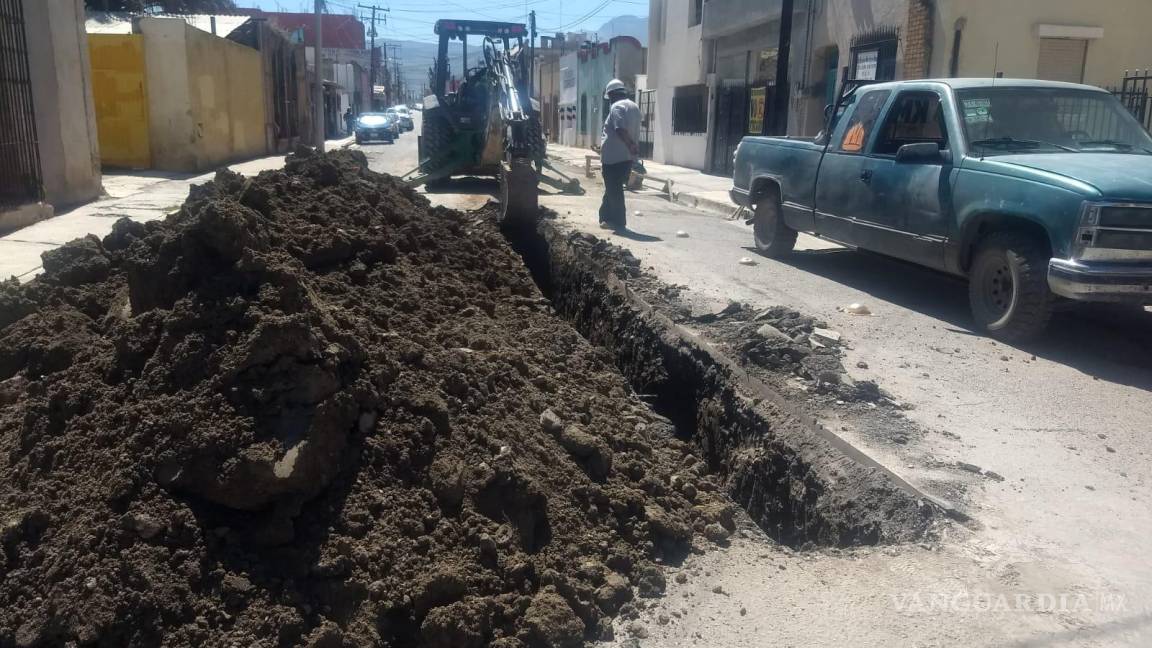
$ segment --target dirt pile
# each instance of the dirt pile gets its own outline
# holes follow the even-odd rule
[[[635,398],[608,358],[556,317],[488,216],[433,209],[414,192],[367,170],[360,153],[300,154],[282,170],[247,179],[227,172],[193,190],[180,212],[161,223],[120,222],[106,239],[82,238],[44,256],[45,274],[28,284],[0,283],[0,648],[65,645],[146,646],[575,646],[611,632],[606,620],[638,594],[658,594],[664,581],[654,563],[678,560],[704,529],[731,528],[731,509],[670,425]]]

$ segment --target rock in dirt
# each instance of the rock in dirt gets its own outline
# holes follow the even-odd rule
[[[703,532],[706,538],[714,543],[722,546],[727,544],[732,532],[717,522],[706,525]]]
[[[469,215],[431,206],[423,197],[395,180],[369,172],[358,150],[319,155],[303,151],[288,157],[285,169],[247,178],[225,171],[193,190],[177,214],[144,225],[121,219],[104,240],[80,239],[47,256],[44,273],[28,283],[0,281],[0,646],[90,645],[187,648],[203,646],[489,646],[519,648],[578,646],[609,631],[606,617],[632,596],[629,584],[657,591],[654,561],[683,546],[723,502],[702,488],[693,503],[664,487],[680,470],[681,451],[636,433],[628,385],[609,360],[549,310],[522,261],[499,232],[494,208]]]
[[[524,615],[524,630],[521,638],[529,648],[580,648],[583,644],[584,624],[564,599],[554,591],[546,589],[533,598]]]
[[[604,584],[597,589],[594,594],[596,603],[605,614],[613,615],[626,603],[632,600],[632,590],[627,581],[622,575],[612,572],[605,577]]]
[[[666,586],[666,579],[662,570],[655,566],[649,565],[640,568],[637,580],[637,587],[640,594],[647,597],[658,596],[664,593]]]

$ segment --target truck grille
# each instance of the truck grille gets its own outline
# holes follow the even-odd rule
[[[1128,231],[1101,229],[1096,234],[1095,246],[1101,248],[1128,250],[1152,250],[1152,231]]]
[[[1128,205],[1102,205],[1094,219],[1089,215],[1090,221],[1080,231],[1078,243],[1082,246],[1079,255],[1082,260],[1097,261],[1138,261],[1143,262],[1152,260],[1152,205]]]
[[[1098,226],[1106,228],[1147,229],[1152,231],[1152,206],[1106,206],[1101,209]]]

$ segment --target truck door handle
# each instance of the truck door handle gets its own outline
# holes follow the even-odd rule
[[[870,183],[873,175],[873,171],[869,169],[864,169],[866,170],[862,170],[859,176],[860,180],[865,183]]]

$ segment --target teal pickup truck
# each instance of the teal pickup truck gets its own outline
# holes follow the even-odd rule
[[[853,247],[872,251],[968,278],[971,311],[979,328],[1008,341],[1021,341],[1043,332],[1054,306],[1062,300],[1122,302],[1137,305],[1152,304],[1152,138],[1111,93],[1090,86],[1030,80],[952,79],[881,83],[854,87],[829,108],[826,130],[814,139],[745,137],[736,154],[732,200],[751,209],[756,248],[770,257],[790,254],[801,231]]]

